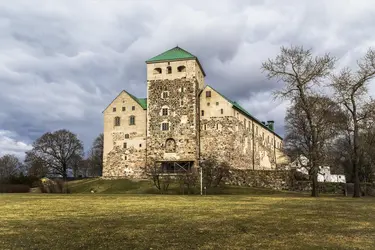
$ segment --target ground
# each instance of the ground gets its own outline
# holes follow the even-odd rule
[[[347,197],[331,197],[311,198],[307,196],[293,196],[292,194],[251,192],[246,195],[214,195],[210,196],[188,195],[106,194],[102,193],[90,194],[0,194],[0,249],[198,249],[340,249],[375,249],[375,199],[369,198],[354,199]]]

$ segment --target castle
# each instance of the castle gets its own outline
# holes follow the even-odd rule
[[[204,82],[205,72],[197,57],[179,47],[175,47],[146,61],[147,69],[147,98],[138,98],[123,90],[107,107],[104,111],[104,142],[103,177],[131,177],[136,178],[142,176],[142,168],[149,164],[158,164],[165,172],[174,173],[181,171],[192,171],[198,167],[200,160],[213,156],[219,160],[228,162],[231,167],[239,169],[274,169],[285,161],[282,151],[282,139],[274,130],[274,121],[263,122],[259,121],[243,108],[240,104],[229,99]]]

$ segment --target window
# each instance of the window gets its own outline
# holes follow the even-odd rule
[[[129,125],[135,125],[135,116],[130,116],[129,123]]]
[[[186,67],[184,66],[180,66],[178,67],[177,68],[178,72],[185,72],[186,71]]]
[[[162,110],[162,114],[163,116],[167,116],[168,114],[168,108],[163,108]]]
[[[166,91],[165,90],[162,94],[162,98],[167,98],[169,93]]]
[[[208,101],[207,106],[210,106],[210,103]]]
[[[127,156],[125,156],[125,160],[127,160]]]
[[[122,111],[125,111],[127,109],[124,107],[122,107]]]
[[[211,97],[211,91],[206,91],[206,97]]]
[[[160,68],[155,68],[153,72],[153,74],[161,74],[162,73],[162,69]]]
[[[219,130],[219,124],[216,124],[216,129]]]
[[[162,123],[162,130],[164,131],[168,131],[169,129],[169,123]]]
[[[142,144],[139,144],[140,149],[142,146]]]
[[[135,106],[132,106],[132,110],[134,111],[135,110]]]
[[[207,125],[205,123],[204,128],[204,130],[207,130]]]
[[[115,117],[114,121],[115,125],[116,126],[120,126],[120,117]]]
[[[183,106],[184,103],[183,100],[180,100],[180,106]]]
[[[201,116],[204,116],[204,110],[201,111]]]
[[[219,102],[216,102],[217,107],[219,104]]]
[[[129,134],[125,134],[125,139],[129,139]]]
[[[223,109],[221,109],[221,114],[223,114]]]
[[[114,106],[113,111],[114,112],[116,112],[116,108]]]
[[[171,74],[172,73],[172,69],[171,66],[168,66],[167,69],[167,74]]]
[[[182,87],[181,90],[181,92],[184,92],[184,87]]]
[[[127,148],[127,143],[123,143],[123,148]]]
[[[244,118],[244,126],[246,129],[246,118]]]

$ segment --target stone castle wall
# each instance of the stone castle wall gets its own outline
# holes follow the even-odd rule
[[[198,115],[198,107],[197,102],[199,103],[198,97],[199,91],[198,82],[193,78],[189,79],[185,78],[170,80],[154,80],[148,81],[148,97],[150,101],[148,107],[148,125],[147,148],[147,158],[149,162],[156,161],[192,161],[196,163],[198,156],[199,144],[198,140],[199,134],[198,128],[199,124]],[[169,123],[169,131],[162,131],[162,123]],[[168,108],[168,115],[162,115],[162,108]],[[168,92],[168,97],[163,98],[163,92]]]

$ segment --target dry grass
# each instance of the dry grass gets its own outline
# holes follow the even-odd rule
[[[242,195],[230,196],[176,196],[107,194],[65,195],[29,194],[9,194],[0,196],[0,249],[198,249],[323,249],[375,249],[375,199],[361,199],[325,197],[317,199],[305,197],[259,196],[246,196]]]

